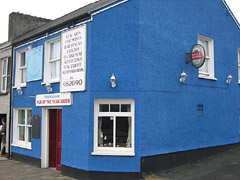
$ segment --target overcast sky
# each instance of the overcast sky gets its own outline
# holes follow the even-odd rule
[[[81,7],[90,3],[97,1],[98,0],[69,0],[65,1],[53,0],[43,0],[39,1],[29,0],[8,0],[3,3],[1,3],[0,10],[0,43],[7,41],[8,37],[8,17],[11,12],[19,12],[24,14],[28,14],[34,16],[41,17],[49,19],[55,19],[73,11],[80,8]],[[240,23],[240,0],[226,0],[231,9],[238,20]]]

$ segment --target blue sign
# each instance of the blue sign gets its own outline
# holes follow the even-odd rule
[[[27,51],[27,82],[32,81],[38,80],[42,79],[42,51],[43,47],[41,46],[38,47]]]

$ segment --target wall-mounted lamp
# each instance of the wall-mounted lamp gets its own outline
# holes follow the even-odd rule
[[[230,74],[227,79],[226,82],[227,84],[231,84],[232,78],[231,74]]]
[[[180,83],[184,83],[186,81],[187,75],[184,71],[181,73],[180,80],[179,78]]]
[[[49,92],[47,93],[52,92],[53,88],[52,90],[52,87],[50,83],[46,83],[45,88],[46,86],[46,90]]]
[[[115,88],[116,86],[116,79],[113,73],[110,79],[111,84],[112,88]]]
[[[33,49],[32,48],[32,45],[30,45],[26,48],[29,50]]]
[[[18,95],[23,95],[23,91],[22,91],[21,87],[17,87],[17,91]]]

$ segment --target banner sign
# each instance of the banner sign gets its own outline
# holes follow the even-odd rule
[[[53,94],[41,94],[36,96],[36,106],[67,106],[72,105],[72,94],[70,93],[57,93]]]
[[[61,74],[60,91],[62,92],[81,91],[85,91],[86,89],[86,35],[86,25],[83,25],[68,31],[62,32],[61,42],[62,42]]]
[[[43,47],[41,46],[38,47],[27,51],[27,82],[32,81],[38,80],[42,79],[42,51]]]

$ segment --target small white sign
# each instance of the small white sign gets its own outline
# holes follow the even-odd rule
[[[36,106],[67,106],[72,105],[72,94],[70,93],[57,93],[53,94],[41,94],[36,96]]]
[[[86,37],[86,25],[82,25],[80,26],[75,28],[64,32],[62,34],[61,41],[62,43],[61,74],[60,91],[63,92],[82,91],[86,90]]]

